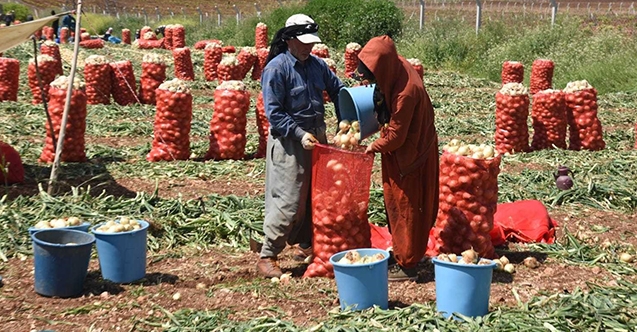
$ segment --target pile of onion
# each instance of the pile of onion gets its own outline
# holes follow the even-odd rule
[[[137,220],[131,219],[127,217],[121,217],[118,221],[110,220],[105,223],[101,226],[96,229],[97,232],[108,233],[120,233],[132,231],[141,229],[141,224]]]
[[[41,229],[60,228],[72,226],[79,226],[82,222],[79,217],[74,217],[62,218],[56,218],[49,220],[44,220],[40,221],[32,227],[36,229]]]
[[[593,151],[605,149],[605,143],[603,137],[602,125],[597,115],[598,106],[597,101],[597,91],[585,80],[569,82],[564,90],[565,95],[567,120],[569,127],[569,149],[578,151],[581,150],[589,150]]]
[[[376,262],[381,261],[386,257],[383,253],[377,253],[373,255],[362,255],[356,250],[351,250],[346,253],[337,263],[351,265],[372,263]]]
[[[493,227],[494,215],[497,206],[498,192],[498,184],[497,180],[501,155],[497,154],[491,146],[485,145],[469,145],[453,139],[449,144],[445,145],[440,161],[440,169],[439,208],[435,226],[431,229],[431,234],[436,243],[428,249],[427,255],[433,256],[443,253],[452,253],[459,254],[464,251],[472,248],[478,252],[481,257],[495,257],[495,252],[489,234]]]
[[[360,126],[360,122],[355,120],[351,122],[348,120],[343,120],[339,122],[339,129],[338,133],[334,136],[333,140],[333,144],[338,147],[342,149],[348,150],[352,150],[359,146],[359,143],[361,139]]]

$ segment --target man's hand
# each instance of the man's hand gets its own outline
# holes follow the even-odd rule
[[[301,142],[304,149],[308,150],[312,150],[315,146],[316,143],[318,143],[318,141],[311,133],[307,133],[307,131],[302,138]]]

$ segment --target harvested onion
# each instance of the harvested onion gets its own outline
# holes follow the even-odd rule
[[[334,136],[333,143],[339,148],[344,149],[351,150],[358,146],[361,138],[360,129],[360,125],[359,121],[342,120],[339,124],[339,132]]]
[[[103,225],[97,228],[96,231],[106,233],[118,233],[132,231],[141,229],[141,224],[136,220],[132,220],[127,217],[121,217],[118,221],[112,220],[108,221]]]
[[[337,263],[344,264],[348,264],[352,265],[357,264],[364,264],[376,262],[383,260],[385,257],[385,255],[381,253],[377,253],[373,255],[366,255],[362,256],[358,251],[353,250],[346,253]]]

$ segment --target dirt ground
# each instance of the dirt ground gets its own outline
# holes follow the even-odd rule
[[[0,292],[0,324],[4,331],[23,331],[47,329],[58,331],[86,331],[89,327],[96,331],[132,331],[142,327],[149,329],[154,328],[144,322],[164,315],[162,309],[172,312],[187,308],[199,310],[227,309],[232,312],[231,318],[239,320],[269,315],[305,326],[327,319],[329,311],[338,307],[338,294],[334,280],[321,278],[301,278],[307,265],[291,260],[292,249],[288,248],[282,258],[282,267],[294,276],[288,283],[275,283],[257,276],[255,268],[257,253],[213,246],[209,249],[189,249],[177,258],[172,252],[161,252],[148,256],[146,278],[131,284],[115,284],[102,280],[97,259],[92,257],[82,296],[66,299],[39,296],[34,290],[34,274],[32,257],[13,258],[0,265],[0,272],[4,279]],[[535,252],[519,251],[510,253],[507,246],[497,250],[517,265],[516,274],[495,271],[491,287],[490,305],[492,309],[501,306],[516,306],[515,291],[522,302],[542,293],[571,292],[577,288],[587,289],[587,282],[605,285],[616,285],[616,278],[603,268],[567,265]],[[590,210],[585,218],[571,215],[558,209],[551,214],[560,224],[596,242],[624,238],[628,242],[637,244],[637,217]],[[430,261],[423,261],[419,267],[419,278],[417,282],[391,283],[389,289],[390,308],[435,301],[434,267]],[[262,193],[262,189],[250,184],[230,181],[224,182],[202,182],[181,184],[178,190],[185,198],[194,198],[206,193],[233,194]],[[145,191],[154,189],[154,184],[146,179],[117,179],[119,187]],[[537,269],[526,268],[521,262],[527,256],[534,256],[543,264]],[[158,190],[161,196],[175,196],[178,191],[165,185]],[[602,225],[611,229],[603,234],[592,233],[593,225]]]

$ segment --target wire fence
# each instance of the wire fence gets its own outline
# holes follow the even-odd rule
[[[463,21],[471,22],[476,20],[476,31],[482,20],[515,20],[521,18],[537,19],[541,21],[551,19],[551,23],[561,15],[585,16],[591,18],[604,16],[637,19],[635,1],[618,2],[600,1],[596,2],[569,0],[560,1],[550,0],[469,0],[465,1],[453,0],[394,0],[397,6],[403,10],[408,20],[418,20],[421,29],[426,22],[444,17],[455,17]],[[143,19],[146,25],[166,19],[196,19],[202,24],[206,21],[216,21],[218,26],[228,21],[239,24],[244,20],[262,15],[279,7],[296,4],[301,4],[307,0],[282,0],[263,2],[239,2],[239,6],[228,2],[200,2],[196,5],[173,7],[147,6],[126,6],[126,0],[88,0],[83,2],[84,12],[88,12],[114,16],[118,18],[135,17]],[[26,2],[38,0],[12,0],[18,3],[26,4],[34,9],[35,17],[45,16],[49,13]],[[75,1],[65,0],[60,9],[64,11],[75,8]]]

